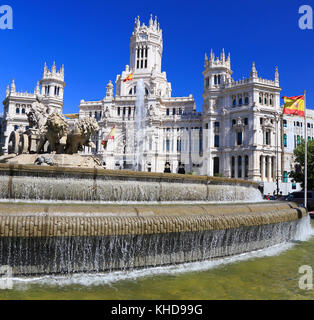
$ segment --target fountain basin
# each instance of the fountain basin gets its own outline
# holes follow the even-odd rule
[[[299,208],[293,203],[275,203],[218,205],[201,204],[181,205],[54,205],[11,204],[5,203],[0,205],[0,265],[10,265],[15,275],[71,273],[76,272],[102,272],[164,265],[218,258],[260,249],[296,239],[297,235],[308,216],[305,209]]]
[[[0,194],[2,199],[29,200],[74,201],[126,202],[202,201],[261,201],[262,199],[257,183],[243,180],[201,176],[194,176],[174,174],[166,174],[126,171],[115,171],[99,169],[52,167],[10,164],[0,164]]]

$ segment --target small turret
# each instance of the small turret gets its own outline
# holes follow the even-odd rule
[[[17,92],[16,91],[16,88],[14,79],[13,79],[11,84],[11,88],[10,92],[13,93]]]
[[[106,98],[112,98],[113,96],[113,85],[111,80],[110,80],[106,87]]]
[[[204,67],[206,68],[208,65],[208,58],[206,52],[205,54],[205,58]]]
[[[255,62],[252,63],[252,68],[250,73],[250,77],[253,78],[257,78],[258,76],[258,74],[255,66]]]
[[[35,89],[34,92],[36,95],[40,95],[40,86],[38,81]]]
[[[275,72],[275,84],[278,85],[279,85],[279,75],[278,68],[276,65]]]
[[[10,86],[8,85],[6,89],[6,96],[7,98],[10,94]]]
[[[221,62],[225,62],[225,53],[223,48],[222,51],[222,52],[220,56],[220,60]]]

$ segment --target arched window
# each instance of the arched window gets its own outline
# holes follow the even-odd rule
[[[236,106],[236,99],[233,99],[233,106]]]
[[[297,144],[298,146],[301,142],[299,134],[297,137]]]
[[[243,103],[243,99],[241,97],[239,100],[239,105],[241,106]]]
[[[20,114],[20,108],[16,108],[16,114]]]
[[[14,125],[14,131],[17,131],[19,127],[18,125]]]
[[[145,87],[145,95],[149,95],[148,89]]]
[[[284,137],[284,147],[287,147],[287,134],[284,134],[283,139]]]
[[[25,114],[25,108],[22,109],[22,114]]]

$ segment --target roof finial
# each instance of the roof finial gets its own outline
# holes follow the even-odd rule
[[[11,85],[11,93],[15,93],[16,90],[15,81],[13,78]]]
[[[257,78],[258,75],[257,72],[255,65],[255,62],[253,62],[252,65],[252,67],[250,75],[251,78]]]
[[[153,26],[153,21],[152,14],[150,14],[149,26],[151,26],[149,27]]]

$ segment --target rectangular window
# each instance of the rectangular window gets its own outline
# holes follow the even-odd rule
[[[218,149],[219,145],[219,135],[215,135],[214,140],[214,147],[217,147]]]
[[[248,118],[245,118],[244,121],[244,125],[248,125]]]
[[[283,120],[283,127],[287,127],[287,120]]]
[[[166,152],[170,152],[170,141],[168,138],[166,141]]]
[[[173,110],[172,114],[175,115],[176,113],[176,109],[174,107]]]
[[[181,140],[179,138],[177,141],[177,152],[181,152],[181,146],[182,148],[181,144]]]
[[[241,132],[237,132],[237,145],[242,145],[243,136],[242,135],[242,130]]]
[[[166,114],[168,117],[170,113],[170,109],[168,107],[166,110]]]
[[[266,131],[265,136],[265,143],[266,145],[270,145],[270,131]]]

